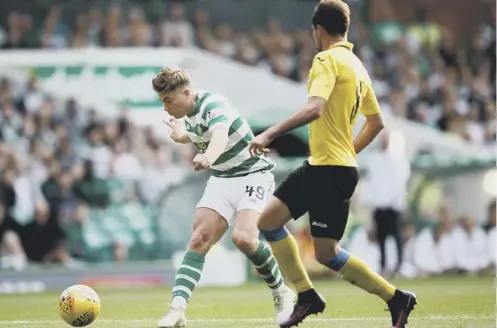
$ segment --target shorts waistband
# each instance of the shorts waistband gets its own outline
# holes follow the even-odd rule
[[[224,179],[226,179],[244,177],[257,174],[265,174],[270,173],[270,171],[266,169],[263,169],[255,171],[252,172],[244,173],[228,176],[222,177],[213,175],[213,177]]]

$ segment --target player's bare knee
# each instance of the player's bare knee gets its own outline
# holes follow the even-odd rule
[[[337,241],[330,239],[319,238],[319,241],[315,238],[314,242],[315,248],[315,257],[318,262],[323,265],[327,266],[330,261],[336,257],[339,252],[340,248]]]
[[[254,252],[257,248],[258,246],[258,238],[251,233],[247,231],[241,230],[243,231],[234,231],[232,235],[232,241],[235,246],[242,252],[245,254],[250,254]]]
[[[188,246],[188,250],[193,251],[200,254],[207,254],[208,250],[212,247],[213,241],[213,234],[206,229],[202,228],[196,228],[191,238]]]

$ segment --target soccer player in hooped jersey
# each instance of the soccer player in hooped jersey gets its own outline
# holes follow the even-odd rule
[[[153,88],[166,110],[172,117],[167,123],[171,129],[170,137],[176,142],[185,144],[193,142],[200,152],[193,160],[194,170],[210,169],[211,175],[194,215],[193,232],[185,255],[176,275],[170,311],[158,322],[158,328],[186,327],[185,309],[195,287],[201,278],[205,255],[227,230],[229,225],[233,225],[232,239],[237,248],[247,256],[272,291],[276,312],[276,322],[281,323],[289,317],[293,310],[295,293],[285,285],[277,263],[269,247],[258,239],[257,221],[262,210],[274,187],[274,178],[271,172],[274,164],[263,156],[251,157],[247,147],[254,136],[249,125],[238,113],[231,101],[221,95],[195,89],[187,72],[183,69],[164,68],[152,81]],[[186,125],[186,132],[182,131],[181,124]],[[184,123],[179,120],[184,118]]]
[[[298,277],[305,277],[305,270],[299,257],[296,242],[284,226],[291,218],[297,219],[305,213],[309,213],[316,258],[321,264],[341,274],[343,279],[370,293],[377,295],[387,303],[394,328],[404,328],[417,300],[413,293],[399,290],[369,268],[366,263],[339,246],[348,219],[350,200],[358,183],[357,154],[371,142],[384,126],[378,103],[372,87],[370,78],[362,63],[352,52],[353,45],[346,38],[350,20],[349,6],[340,0],[322,0],[316,7],[312,18],[313,34],[319,52],[314,58],[308,81],[308,102],[302,109],[286,120],[270,128],[255,138],[251,143],[250,150],[255,155],[267,152],[266,148],[273,139],[284,133],[306,124],[310,123],[309,137],[310,157],[302,166],[293,171],[276,190],[260,217],[258,227],[269,242],[283,272],[292,281]],[[325,302],[313,288],[308,278],[297,285],[298,301],[290,318],[279,327],[294,327],[309,315],[322,312],[325,308]],[[359,112],[366,117],[366,122],[357,137],[353,140],[352,129]]]

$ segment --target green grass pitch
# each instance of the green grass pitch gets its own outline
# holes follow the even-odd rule
[[[414,291],[417,295],[420,303],[412,315],[409,328],[479,328],[496,327],[495,308],[495,287],[493,278],[438,278],[434,279],[411,281],[395,281],[398,287]],[[234,288],[197,288],[190,302],[188,311],[189,327],[196,328],[262,328],[277,327],[273,320],[273,309],[270,291],[261,283],[252,283],[245,286]],[[327,308],[324,314],[310,317],[300,328],[321,328],[328,327],[351,328],[390,328],[389,313],[384,311],[385,304],[377,298],[341,281],[317,281],[316,286],[327,300]],[[102,311],[99,319],[89,327],[98,328],[112,327],[127,328],[156,327],[157,320],[167,311],[171,288],[144,288],[142,289],[114,290],[97,289],[102,301]],[[40,294],[0,295],[0,328],[43,327],[57,328],[69,327],[58,318],[57,306],[59,290]]]

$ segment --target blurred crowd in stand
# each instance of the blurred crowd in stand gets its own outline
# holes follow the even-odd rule
[[[3,266],[22,267],[27,262],[65,262],[79,254],[77,249],[67,250],[64,224],[83,225],[90,209],[107,207],[111,199],[106,181],[111,178],[131,181],[135,187],[128,199],[145,204],[153,204],[164,190],[181,179],[189,171],[194,151],[188,147],[177,148],[157,137],[151,129],[137,127],[129,120],[125,108],[117,119],[103,119],[97,109],[81,107],[77,99],[61,100],[43,92],[33,76],[26,85],[19,85],[4,76],[0,81],[0,235]],[[354,23],[348,39],[355,44],[354,50],[363,61],[372,76],[374,88],[384,111],[464,138],[482,147],[495,144],[496,119],[495,88],[495,23],[482,23],[467,42],[437,23],[428,21],[421,9],[411,22],[405,24],[393,21],[377,22],[368,27],[358,21]],[[0,23],[0,48],[7,49],[114,47],[197,47],[247,65],[260,67],[281,77],[305,83],[315,50],[311,32],[305,29],[284,30],[277,19],[271,19],[259,29],[240,31],[223,22],[211,22],[208,12],[198,11],[187,18],[181,4],[173,4],[166,18],[151,22],[139,7],[124,12],[113,7],[107,11],[92,10],[79,13],[75,21],[67,21],[56,6],[49,8],[41,22],[35,22],[29,12],[10,12],[6,21]],[[454,271],[476,272],[487,268],[495,258],[495,211],[495,201],[489,208],[489,214],[484,227],[476,225],[471,217],[453,221],[446,206],[441,209],[439,226],[415,233],[410,225],[406,225],[402,265],[387,263],[406,276],[413,276]],[[377,239],[362,228],[349,240],[350,250],[372,262],[379,261],[369,245]],[[123,260],[127,258],[116,244],[115,260]]]

